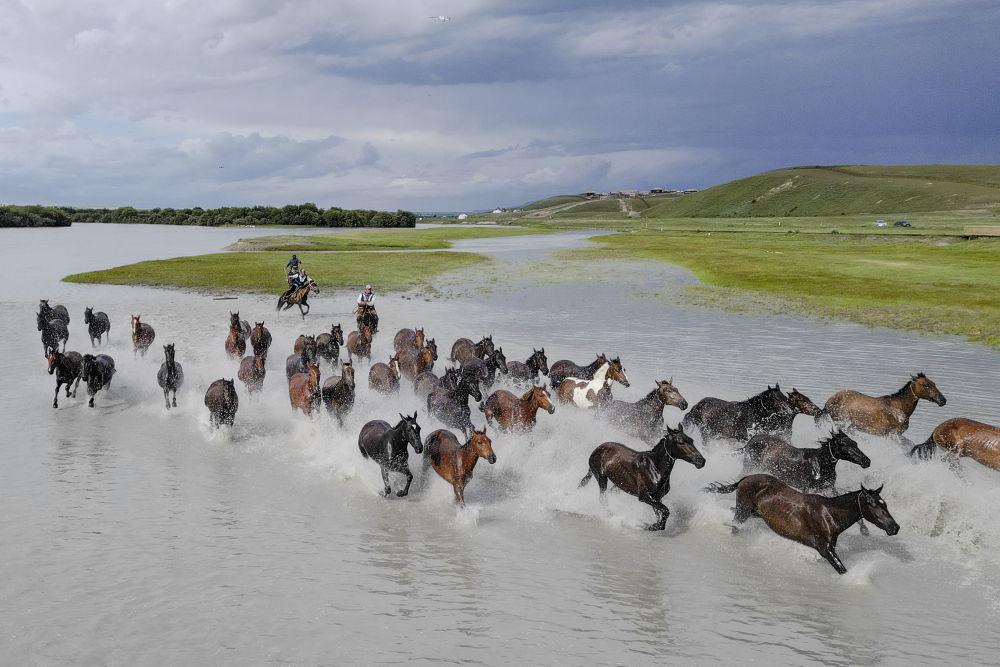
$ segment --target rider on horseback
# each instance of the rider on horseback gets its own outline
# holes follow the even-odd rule
[[[287,273],[290,275],[298,273],[300,261],[294,253],[286,266]]]
[[[292,296],[297,290],[310,283],[311,279],[304,268],[300,272],[290,275],[290,285],[288,289],[283,295],[286,299]]]
[[[357,302],[356,319],[360,330],[363,317],[366,313],[370,313],[374,314],[375,310],[374,303],[374,294],[371,285],[366,285],[365,289],[359,296]]]

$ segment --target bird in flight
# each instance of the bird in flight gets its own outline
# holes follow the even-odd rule
[[[430,20],[435,20],[442,23],[447,22],[451,20],[450,17],[446,16],[433,16],[428,18],[432,19]]]

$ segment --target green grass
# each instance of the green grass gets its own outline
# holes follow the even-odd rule
[[[70,275],[62,279],[67,282],[112,284],[205,289],[213,291],[234,290],[280,293],[287,287],[284,275],[284,258],[271,253],[245,252],[241,253],[221,253],[142,262],[104,270]],[[450,270],[470,267],[491,260],[479,254],[454,252],[401,253],[303,253],[301,257],[310,274],[322,289],[330,287],[355,287],[369,283],[380,289],[404,289]]]
[[[281,251],[297,252],[309,250],[318,251],[420,250],[443,249],[452,247],[452,241],[468,239],[487,238],[542,233],[549,231],[541,228],[523,229],[505,227],[493,228],[457,226],[423,229],[369,229],[343,233],[308,235],[275,235],[241,239],[227,248],[232,250]]]
[[[588,201],[581,195],[560,195],[551,197],[520,207],[522,211],[532,211],[579,202]]]
[[[749,299],[764,296],[774,308],[852,321],[868,325],[934,333],[955,334],[1000,348],[1000,302],[996,298],[1000,284],[1000,239],[925,238],[897,236],[856,236],[836,234],[812,234],[657,232],[647,231],[594,238],[599,247],[569,252],[577,258],[641,258],[672,262],[690,269],[702,282],[715,287],[739,290]],[[706,300],[722,306],[729,297],[722,291]]]

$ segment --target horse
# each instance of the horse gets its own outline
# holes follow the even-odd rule
[[[49,305],[48,300],[40,300],[39,309],[39,315],[47,321],[53,319],[58,319],[64,322],[68,328],[70,322],[70,316],[67,308],[62,305],[57,305],[53,307]]]
[[[96,347],[94,341],[96,337],[98,343],[102,342],[102,336],[107,335],[110,341],[110,329],[111,327],[110,320],[107,314],[101,311],[94,313],[92,307],[85,307],[84,323],[88,325],[88,332],[92,343],[92,347]]]
[[[794,413],[786,397],[777,384],[773,388],[769,386],[766,390],[743,401],[728,401],[713,397],[707,397],[696,403],[684,417],[683,422],[687,427],[696,427],[704,440],[713,437],[723,439],[731,439],[745,442],[766,423],[779,414],[789,415]]]
[[[254,356],[261,355],[266,362],[266,357],[272,342],[272,336],[269,331],[264,325],[264,322],[256,322],[249,335],[249,340]]]
[[[493,418],[501,430],[508,431],[531,431],[536,423],[536,413],[539,408],[544,409],[550,414],[554,413],[555,408],[551,401],[545,384],[533,386],[519,398],[507,390],[499,390],[490,395],[485,402],[479,404],[479,408],[485,415],[487,423]]]
[[[373,335],[378,332],[378,326],[379,318],[373,304],[360,304],[356,314],[356,321],[359,332],[364,325],[370,328]]]
[[[239,403],[233,380],[218,379],[211,384],[205,394],[204,402],[210,413],[210,424],[218,428],[224,425],[233,426],[235,415],[238,409]]]
[[[165,354],[165,361],[161,366],[157,374],[157,380],[159,385],[163,390],[167,410],[171,408],[171,402],[168,398],[168,393],[173,391],[173,399],[172,406],[177,408],[176,397],[177,390],[183,383],[184,376],[181,364],[175,362],[175,345],[172,343],[167,345],[163,346]]]
[[[862,519],[874,524],[891,536],[899,533],[899,526],[888,511],[885,501],[880,496],[882,485],[877,489],[867,489],[862,485],[860,490],[832,497],[803,493],[792,488],[771,475],[757,474],[745,477],[732,485],[712,484],[706,491],[725,494],[737,490],[737,504],[734,511],[734,520],[741,525],[751,516],[759,516],[775,532],[783,537],[813,548],[829,562],[840,575],[847,571],[836,552],[837,539],[842,532]],[[733,533],[738,532],[738,527],[733,525]]]
[[[413,347],[418,348],[423,347],[425,340],[424,330],[420,328],[411,329],[407,328],[403,328],[396,333],[393,340],[394,351],[399,352],[404,349]]]
[[[379,362],[372,365],[369,372],[369,387],[374,390],[384,394],[394,393],[399,391],[400,385],[400,373],[399,352],[389,358],[388,364]]]
[[[513,361],[507,362],[508,375],[515,384],[520,384],[533,383],[540,372],[544,376],[549,375],[549,369],[543,346],[540,350],[533,349],[533,353],[525,362]]]
[[[45,315],[40,313],[36,315],[37,328],[41,333],[41,340],[43,347],[43,354],[47,359],[50,349],[58,349],[61,340],[64,353],[69,336],[68,327],[63,320],[53,317],[47,320]]]
[[[140,322],[140,316],[131,315],[131,325],[132,337],[134,348],[134,356],[137,351],[144,356],[155,338],[155,331],[150,325]]]
[[[265,362],[266,363],[265,353],[259,353],[255,352],[253,356],[245,356],[241,361],[237,376],[240,380],[244,382],[248,393],[252,395],[253,393],[262,389],[263,384],[266,374]]]
[[[480,457],[492,464],[496,463],[496,456],[492,448],[492,444],[485,427],[481,432],[472,427],[470,436],[463,445],[452,432],[443,429],[437,430],[428,435],[424,442],[424,463],[431,465],[442,478],[453,486],[456,501],[461,507],[465,508],[464,489],[473,476],[473,470]]]
[[[594,407],[599,390],[609,387],[611,381],[616,381],[626,387],[631,386],[618,358],[607,362],[597,369],[590,381],[568,376],[557,386],[557,396],[563,404],[569,403],[584,408]]]
[[[103,354],[93,355],[87,354],[82,357],[81,370],[83,380],[87,385],[89,400],[88,407],[95,408],[95,394],[102,389],[109,389],[112,378],[116,371],[114,359],[108,355]]]
[[[460,362],[463,372],[474,373],[479,377],[479,381],[487,388],[491,387],[495,382],[495,377],[498,370],[504,374],[508,374],[508,364],[501,348],[497,348],[492,352],[487,354],[485,358],[481,359],[477,357],[468,357]]]
[[[290,403],[293,411],[299,409],[308,416],[312,415],[313,410],[318,408],[321,400],[320,369],[317,363],[309,364],[307,374],[297,373],[289,380],[288,390]]]
[[[664,428],[663,411],[665,406],[672,405],[681,410],[687,409],[688,403],[672,383],[672,378],[668,380],[655,381],[656,387],[642,399],[633,403],[617,400],[595,401],[597,414],[627,433],[648,442],[653,441]]]
[[[457,384],[460,377],[460,370],[456,368],[448,368],[440,379],[432,371],[428,370],[423,371],[416,376],[413,381],[414,391],[417,396],[426,399],[427,396],[438,388],[445,387],[452,390]]]
[[[987,467],[1000,471],[1000,427],[994,426],[965,418],[952,418],[938,425],[927,440],[911,449],[910,456],[918,453],[921,459],[930,459],[933,455],[935,444],[945,452],[945,457],[956,471],[960,457],[967,456]]]
[[[589,380],[593,378],[595,371],[608,361],[606,355],[602,353],[597,355],[595,361],[586,366],[580,366],[569,360],[560,360],[552,364],[549,370],[549,379],[551,386],[558,387],[565,378],[569,377],[573,377],[585,380]]]
[[[922,373],[912,376],[902,388],[893,394],[877,397],[873,397],[850,390],[842,390],[829,398],[820,414],[816,416],[817,422],[828,414],[836,425],[873,435],[894,437],[903,441],[902,435],[909,425],[909,420],[916,407],[918,400],[922,398],[941,406],[946,404],[946,399],[933,382]]]
[[[311,362],[316,360],[318,353],[318,344],[315,336],[311,335],[300,334],[293,343],[293,351],[295,354],[308,356]]]
[[[374,332],[368,325],[362,325],[361,331],[353,331],[349,334],[347,342],[348,356],[348,361],[352,361],[352,355],[361,358],[367,358],[370,364],[371,356],[371,345]]]
[[[473,343],[469,338],[459,338],[453,344],[449,360],[459,362],[473,356],[483,359],[495,350],[492,336],[484,337],[477,343]]]
[[[806,396],[793,387],[792,391],[787,393],[786,397],[790,412],[781,411],[773,413],[762,420],[759,426],[758,432],[771,433],[779,436],[789,441],[792,436],[794,418],[800,414],[815,417],[820,413],[821,409]]]
[[[248,322],[242,322],[239,317],[239,312],[234,313],[230,312],[230,328],[229,333],[225,341],[225,348],[228,355],[233,358],[242,358],[246,350],[246,339],[250,331]]]
[[[328,378],[325,382],[322,389],[322,399],[328,412],[336,417],[341,427],[343,426],[343,419],[353,408],[355,393],[354,369],[350,361],[341,363],[341,375]]]
[[[856,441],[837,428],[831,432],[829,437],[818,442],[819,448],[802,449],[793,446],[780,436],[763,433],[755,435],[744,448],[744,459],[743,476],[753,472],[767,472],[788,485],[804,491],[831,490],[835,489],[837,461],[844,460],[867,470],[871,463],[870,459],[860,450]]]
[[[482,401],[482,394],[477,380],[469,375],[459,375],[454,388],[441,387],[428,394],[426,403],[429,414],[433,415],[446,425],[461,429],[465,431],[472,428],[471,417],[471,410],[468,403],[470,395],[477,401]]]
[[[666,521],[670,513],[668,508],[662,503],[662,499],[670,490],[670,477],[675,461],[679,459],[689,462],[700,470],[706,464],[705,458],[696,448],[691,437],[684,433],[682,425],[675,429],[668,428],[659,442],[649,451],[637,451],[616,442],[605,442],[594,449],[589,458],[589,470],[579,483],[579,487],[585,486],[593,476],[597,478],[602,503],[606,501],[605,494],[609,480],[620,489],[654,508],[658,518],[656,522],[645,527],[649,531],[664,530]]]
[[[405,348],[396,354],[401,374],[409,380],[413,381],[417,375],[425,370],[429,370],[433,368],[434,360],[433,350],[428,347],[423,347],[419,348]]]
[[[72,396],[76,397],[76,391],[82,377],[82,366],[83,358],[79,353],[72,351],[61,353],[55,348],[50,348],[48,359],[48,374],[55,375],[57,381],[52,408],[58,408],[57,400],[61,386],[66,384],[66,397],[70,398],[72,389]]]
[[[343,332],[340,323],[331,325],[330,333],[322,333],[316,336],[316,350],[318,355],[329,363],[335,365],[339,358],[340,346],[344,345]]]
[[[310,282],[297,289],[289,297],[284,293],[280,296],[276,307],[276,311],[280,311],[284,305],[284,310],[288,310],[294,305],[298,305],[303,321],[310,308],[308,301],[309,294],[313,292],[318,293],[319,289],[315,281],[310,280]]]
[[[290,380],[293,375],[297,373],[308,373],[308,365],[312,364],[317,362],[317,345],[314,337],[310,336],[300,335],[294,345],[295,352],[286,358],[286,379]]]
[[[407,445],[412,446],[415,453],[420,454],[423,450],[420,435],[420,427],[416,422],[417,412],[411,417],[400,414],[400,421],[393,427],[383,420],[373,420],[366,423],[359,432],[358,445],[363,458],[375,460],[380,466],[384,487],[383,497],[390,495],[392,489],[389,483],[388,473],[392,471],[404,474],[407,479],[405,487],[397,492],[397,497],[405,497],[408,493],[413,477],[407,464],[408,454]]]

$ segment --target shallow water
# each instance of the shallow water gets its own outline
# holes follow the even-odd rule
[[[577,490],[590,450],[605,439],[642,447],[581,411],[560,406],[527,438],[490,433],[499,461],[477,465],[464,512],[453,507],[451,488],[411,455],[416,481],[408,499],[382,499],[378,467],[357,455],[356,434],[365,421],[418,410],[425,435],[437,427],[407,389],[394,401],[371,396],[360,372],[357,406],[343,429],[324,415],[311,420],[289,409],[282,362],[299,332],[321,332],[334,320],[349,326],[353,293],[323,291],[304,325],[295,310],[275,315],[270,297],[246,296],[224,302],[191,292],[58,283],[61,275],[143,259],[212,251],[248,234],[246,230],[77,226],[64,230],[0,230],[0,343],[7,366],[0,382],[0,415],[8,432],[0,474],[0,558],[9,574],[0,585],[0,630],[9,664],[203,664],[379,662],[704,663],[745,658],[793,664],[939,664],[943,661],[993,662],[998,611],[995,577],[1000,535],[992,510],[1000,500],[995,473],[966,460],[962,480],[939,461],[918,465],[885,441],[861,440],[872,468],[838,468],[841,487],[885,483],[883,494],[902,531],[891,539],[875,527],[867,538],[852,529],[842,536],[838,552],[850,571],[840,577],[817,554],[752,523],[738,536],[729,535],[732,497],[701,494],[706,482],[736,478],[741,464],[722,444],[703,449],[710,462],[700,471],[680,461],[674,470],[667,530],[657,535],[640,530],[653,513],[625,494],[611,493],[607,510],[598,502],[596,484]],[[548,261],[536,241],[506,239],[489,275],[465,274],[444,278],[433,292],[379,295],[382,324],[373,359],[385,361],[398,327],[422,325],[446,353],[454,338],[492,333],[509,358],[522,360],[543,344],[549,358],[588,362],[597,351],[621,356],[633,387],[615,389],[616,397],[637,400],[659,378],[670,377],[692,404],[706,394],[739,400],[775,382],[800,389],[819,404],[841,387],[879,395],[897,390],[912,372],[925,371],[949,399],[947,407],[919,404],[908,435],[921,442],[939,421],[960,415],[1000,424],[1000,405],[994,395],[1000,354],[961,341],[789,319],[755,318],[681,306],[669,296],[693,280],[682,270],[645,263],[591,266]],[[83,309],[91,305],[112,317],[111,353],[119,367],[110,392],[98,394],[96,410],[86,408],[85,390],[51,409],[53,378],[46,376],[34,320],[38,297],[70,308],[70,349],[88,351]],[[249,398],[237,380],[241,404],[234,429],[211,431],[201,397],[211,380],[235,376],[236,364],[223,354],[230,309],[250,320],[264,320],[275,338],[263,395]],[[186,376],[176,410],[166,411],[155,377],[166,342],[174,342]],[[149,356],[134,359],[127,333],[130,312],[142,312],[158,334]],[[44,254],[41,281],[23,282],[17,264]],[[800,417],[794,434],[803,447],[822,435],[809,420]],[[666,420],[675,424],[682,413],[667,407]],[[636,296],[655,289],[665,297]]]

